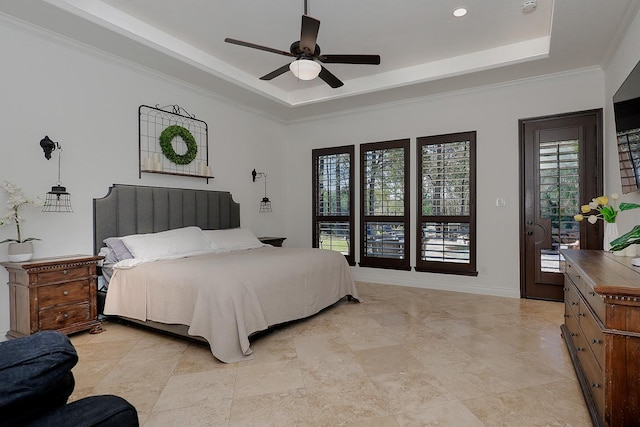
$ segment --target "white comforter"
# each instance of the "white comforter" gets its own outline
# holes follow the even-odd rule
[[[253,358],[248,335],[277,324],[310,316],[331,305],[346,295],[358,297],[351,271],[343,255],[330,250],[265,247],[220,254],[208,254],[143,263],[131,268],[116,268],[110,281],[104,310],[104,314],[123,316],[143,321],[151,320],[163,323],[189,325],[189,335],[204,337],[209,343],[213,354],[221,361],[229,363]]]

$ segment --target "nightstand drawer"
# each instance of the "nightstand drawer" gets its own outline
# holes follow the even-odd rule
[[[36,276],[36,284],[42,284],[67,281],[89,277],[90,273],[89,268],[85,266],[74,267],[62,268],[38,273]]]
[[[90,296],[89,291],[89,279],[76,281],[46,286],[42,286],[38,288],[39,305],[41,309],[57,305],[88,301]]]
[[[39,330],[54,330],[59,329],[78,323],[86,322],[91,320],[90,313],[90,304],[85,302],[86,303],[73,304],[45,310],[41,310],[39,318]]]

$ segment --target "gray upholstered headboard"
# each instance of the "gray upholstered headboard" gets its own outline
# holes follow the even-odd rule
[[[109,237],[117,237],[134,234],[157,232],[189,226],[197,226],[203,229],[222,229],[240,227],[240,208],[238,203],[234,202],[229,192],[142,186],[114,184],[105,197],[93,199],[94,233],[94,254],[97,254],[104,245],[103,240]]]

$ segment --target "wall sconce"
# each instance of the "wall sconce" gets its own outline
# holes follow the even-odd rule
[[[58,150],[58,178],[57,182],[47,194],[45,200],[42,212],[73,212],[70,201],[70,195],[60,181],[61,161],[61,153],[62,149],[59,143],[53,141],[46,135],[40,142],[40,146],[42,147],[46,159],[50,160],[53,151]]]
[[[254,169],[251,173],[253,182],[260,178],[264,178],[265,186],[265,191],[264,196],[260,203],[259,212],[263,213],[264,212],[272,212],[271,203],[267,195],[267,189],[266,191],[267,184],[266,173],[258,172]]]

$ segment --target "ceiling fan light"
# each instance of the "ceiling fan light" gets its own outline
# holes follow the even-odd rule
[[[463,7],[458,7],[453,11],[453,15],[456,17],[462,17],[466,15],[467,13],[467,9]]]
[[[289,67],[291,71],[295,77],[301,80],[312,80],[316,78],[319,74],[322,68],[320,64],[315,61],[306,59],[299,59],[291,63]]]

